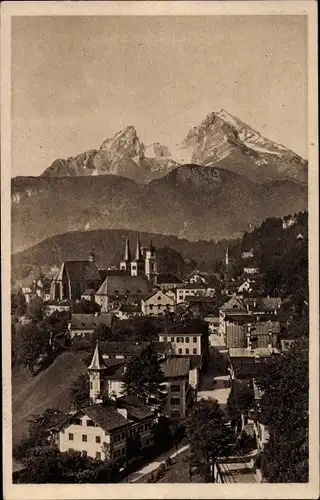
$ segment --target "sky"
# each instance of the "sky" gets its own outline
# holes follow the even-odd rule
[[[266,137],[287,147],[303,157],[307,158],[307,31],[306,16],[265,16],[148,16],[92,16],[88,17],[60,16],[16,17],[12,19],[12,63],[11,68],[12,102],[12,175],[40,175],[56,158],[67,158],[93,148],[99,148],[102,142],[128,125],[134,125],[141,141],[146,145],[156,141],[169,146],[181,142],[191,128],[199,124],[209,112],[223,109],[247,123]]]

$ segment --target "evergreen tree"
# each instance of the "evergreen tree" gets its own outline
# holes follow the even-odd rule
[[[137,356],[129,362],[124,378],[124,394],[128,395],[131,394],[136,395],[146,404],[151,405],[158,409],[163,405],[166,395],[164,381],[164,376],[156,353],[152,345],[150,344]]]
[[[308,388],[309,384],[308,367],[308,337],[303,337],[295,343],[289,351],[269,364],[257,382],[263,393],[261,404],[261,420],[267,427],[271,438],[263,450],[262,461],[262,471],[267,481],[272,483],[285,482],[308,482]]]

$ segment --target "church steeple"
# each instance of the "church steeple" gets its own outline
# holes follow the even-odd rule
[[[126,238],[125,249],[124,257],[123,261],[128,262],[132,261],[131,260],[131,255],[130,248],[129,239],[128,237]]]
[[[95,350],[93,355],[92,360],[88,368],[88,370],[96,371],[100,371],[106,369],[106,366],[100,353],[99,348],[99,343],[97,340]]]
[[[139,237],[139,233],[137,236],[136,250],[135,257],[136,262],[141,260],[141,249]]]
[[[89,373],[90,385],[90,400],[92,404],[100,402],[107,389],[104,372],[107,368],[100,353],[98,341],[97,341],[94,353],[90,364],[88,368]]]

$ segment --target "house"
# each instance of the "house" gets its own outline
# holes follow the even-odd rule
[[[202,284],[185,284],[187,285],[180,286],[176,288],[176,300],[177,304],[185,302],[187,296],[200,296],[205,295],[206,291],[206,287]]]
[[[83,337],[92,335],[96,327],[100,325],[105,325],[111,329],[115,321],[115,315],[108,313],[103,313],[99,315],[97,314],[93,314],[73,313],[70,321],[68,325],[68,328],[71,338],[79,337]]]
[[[133,317],[141,316],[142,314],[141,309],[141,305],[127,304],[122,304],[117,312],[115,310],[115,314],[118,319],[123,320],[129,319]]]
[[[178,287],[183,285],[183,282],[178,278],[174,275],[170,274],[159,273],[157,279],[157,285],[161,290],[166,291],[170,289],[174,289]]]
[[[250,293],[252,290],[252,283],[250,279],[248,278],[244,280],[237,289],[237,292],[241,294],[242,293],[247,292],[245,293]]]
[[[280,331],[280,323],[275,316],[255,316],[251,314],[235,315],[230,314],[224,317],[225,326],[224,337],[225,344],[227,348],[247,347],[251,346],[253,348],[271,348],[277,346],[278,338]]]
[[[61,300],[63,301],[57,300],[50,300],[45,303],[45,305],[44,309],[46,316],[50,315],[54,312],[70,312],[73,302],[69,300]]]
[[[185,324],[179,324],[168,328],[159,334],[159,342],[170,343],[172,351],[175,355],[183,355],[187,356],[192,355],[202,355],[202,328],[197,321],[192,321]]]
[[[286,352],[290,350],[290,349],[295,343],[295,339],[281,339],[280,342],[281,350],[282,352]]]
[[[161,290],[153,292],[148,296],[141,300],[141,310],[144,315],[156,316],[163,315],[170,312],[174,313],[176,309],[176,301],[171,297]]]
[[[142,299],[148,297],[153,290],[153,288],[146,276],[129,276],[125,275],[119,276],[108,276],[96,293],[95,300],[101,307],[101,311],[105,311],[118,310],[123,304],[139,305]]]
[[[219,325],[220,333],[224,335],[226,334],[226,321],[225,319],[227,315],[234,317],[236,316],[252,315],[260,316],[268,314],[277,314],[281,310],[282,304],[281,298],[277,297],[273,298],[268,297],[256,298],[244,298],[233,296],[219,308]]]
[[[287,229],[296,224],[297,222],[297,218],[293,216],[285,216],[287,217],[283,217],[282,222],[282,227],[283,229]]]
[[[254,275],[259,274],[260,270],[261,269],[257,266],[245,266],[243,270],[244,274],[250,275]]]
[[[153,444],[152,435],[152,427],[155,421],[155,414],[148,408],[140,404],[137,398],[125,398],[120,398],[114,403],[96,403],[69,414],[64,421],[54,433],[54,439],[61,452],[65,452],[69,450],[79,451],[90,457],[102,460],[108,459],[115,460],[127,457],[128,440],[135,437],[139,437],[142,449],[146,448]]]
[[[241,254],[241,258],[244,260],[248,259],[252,259],[254,256],[254,250],[252,248],[248,251],[243,251]]]
[[[81,296],[81,299],[84,300],[92,302],[94,301],[95,297],[96,290],[92,289],[89,288],[84,291]]]
[[[164,374],[167,391],[167,397],[164,410],[164,413],[171,418],[175,419],[184,418],[186,414],[186,400],[189,381],[190,359],[187,357],[170,357],[163,362],[161,366]]]
[[[229,348],[228,352],[229,364],[229,371],[231,380],[235,379],[246,379],[257,378],[264,370],[266,364],[276,356],[280,354],[279,350],[275,348],[271,349],[267,348],[261,348],[253,350],[246,348]]]
[[[201,284],[206,285],[208,282],[208,277],[207,273],[200,272],[199,270],[195,270],[188,276],[188,280],[187,280],[189,284]]]

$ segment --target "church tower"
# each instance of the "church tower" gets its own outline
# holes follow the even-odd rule
[[[107,369],[102,357],[99,351],[99,345],[97,340],[95,349],[91,363],[88,368],[89,373],[90,387],[90,392],[89,394],[91,403],[94,404],[98,402],[102,399],[102,395],[107,392],[107,387],[106,382],[104,376],[105,370]]]
[[[131,263],[131,276],[141,276],[145,274],[145,265],[142,254],[140,242],[139,237],[139,235],[137,235],[137,239],[135,256],[134,260]]]
[[[126,239],[124,256],[123,260],[120,263],[120,270],[122,271],[126,271],[130,270],[131,260],[131,254],[130,249],[129,238],[127,237]]]
[[[150,241],[150,243],[149,247],[146,251],[145,264],[145,274],[150,282],[155,286],[157,285],[157,274],[158,276],[157,267],[156,254],[155,249],[152,243],[152,241]]]

